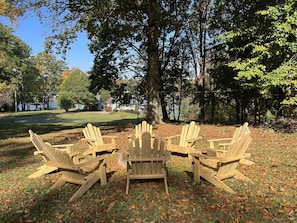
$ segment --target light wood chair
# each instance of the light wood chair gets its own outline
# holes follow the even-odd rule
[[[191,124],[184,125],[182,128],[181,134],[177,135],[170,136],[165,138],[167,142],[167,150],[171,152],[174,156],[175,155],[189,156],[189,152],[194,148],[197,141],[202,139],[201,135],[199,137],[200,127],[193,121],[189,123]],[[178,142],[173,144],[174,140],[173,142],[174,138]]]
[[[47,164],[53,167],[58,168],[62,175],[58,180],[50,189],[58,188],[62,187],[65,183],[70,183],[82,185],[80,187],[74,194],[69,201],[73,201],[80,197],[88,191],[96,182],[100,180],[102,186],[107,184],[106,171],[106,161],[107,155],[98,156],[94,158],[88,160],[84,160],[77,164],[75,164],[69,154],[65,152],[60,151],[56,149],[49,143],[45,143],[44,154],[48,160]]]
[[[52,172],[57,170],[57,168],[56,167],[48,166],[47,163],[48,159],[44,156],[43,152],[44,146],[45,148],[45,143],[39,135],[35,133],[31,130],[29,130],[30,139],[36,149],[36,151],[34,151],[34,155],[40,155],[45,162],[45,164],[37,168],[37,171],[29,176],[27,177],[30,178],[36,178]],[[63,144],[59,145],[53,145],[53,147],[62,151],[64,151],[71,155],[76,155],[76,154],[72,152],[74,144]],[[78,161],[76,156],[74,156],[75,162],[77,162]]]
[[[131,141],[129,144],[129,149],[124,159],[127,163],[127,178],[126,195],[129,191],[130,180],[139,179],[164,179],[166,193],[168,193],[167,177],[166,162],[170,157],[170,153],[165,150],[165,142],[158,138],[154,138],[154,142],[152,146],[151,141],[152,143],[150,132],[143,132],[141,136],[142,140],[142,147],[140,147],[140,139],[136,138],[135,144]]]
[[[97,153],[101,154],[104,153],[113,153],[117,151],[116,140],[117,136],[103,136],[99,127],[95,126],[90,123],[88,123],[86,127],[83,129],[84,139],[88,142],[89,148],[83,154],[84,156],[92,154],[93,157],[96,157]]]
[[[236,169],[238,165],[240,160],[246,158],[245,153],[251,141],[250,133],[247,133],[242,136],[231,142],[227,151],[224,157],[205,154],[199,153],[191,153],[193,160],[193,165],[194,181],[200,183],[200,178],[203,178],[217,187],[231,193],[237,193],[226,184],[225,184],[224,180],[228,178],[233,177],[246,181],[250,181],[250,179],[245,176]]]
[[[128,141],[130,142],[134,142],[136,139],[137,137],[139,140],[139,145],[141,148],[142,144],[142,133],[147,132],[148,132],[151,134],[152,138],[152,141],[154,137],[152,132],[153,128],[154,127],[145,121],[142,121],[142,122],[135,126],[135,134],[131,134],[126,137],[128,137]]]
[[[236,128],[231,138],[224,138],[210,139],[208,140],[209,144],[209,149],[208,147],[207,152],[210,156],[210,154],[222,157],[224,157],[231,143],[235,141],[239,138],[246,134],[246,133],[250,133],[250,131],[248,125],[249,125],[248,122],[245,122],[244,124]],[[241,160],[240,161],[241,164],[250,165],[254,164],[255,163],[247,159],[249,157],[252,155],[250,153],[246,153],[245,155],[247,158]]]

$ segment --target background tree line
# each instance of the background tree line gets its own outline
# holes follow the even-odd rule
[[[296,49],[297,25],[296,2],[292,0],[266,0],[262,1],[240,0],[222,1],[212,0],[149,0],[133,1],[129,0],[99,1],[94,2],[78,0],[70,1],[11,1],[7,0],[3,3],[11,3],[17,11],[35,10],[41,19],[56,19],[52,23],[52,36],[47,39],[47,50],[56,45],[62,54],[76,37],[78,31],[86,31],[91,42],[89,49],[94,55],[94,65],[89,73],[91,90],[95,95],[103,89],[110,90],[116,87],[119,79],[125,74],[135,79],[139,85],[143,84],[146,88],[144,94],[147,101],[147,120],[152,123],[160,123],[160,110],[165,121],[171,119],[169,111],[182,108],[185,100],[189,101],[187,112],[193,112],[199,122],[244,122],[252,113],[254,122],[261,122],[267,113],[278,116],[283,107],[293,109],[296,104]],[[7,10],[12,10],[6,7],[3,14],[7,16]],[[178,111],[174,117],[178,120],[180,112]],[[43,13],[44,8],[49,9],[47,14]]]

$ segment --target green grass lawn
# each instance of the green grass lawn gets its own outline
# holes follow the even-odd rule
[[[74,113],[68,114],[56,111],[50,112],[24,112],[24,116],[36,115],[40,118],[55,117],[58,122],[37,123],[23,122],[7,122],[14,114],[8,114],[0,116],[0,202],[0,222],[78,222],[193,222],[280,222],[293,223],[297,221],[297,179],[296,175],[297,167],[297,158],[296,134],[282,134],[259,128],[251,128],[253,140],[250,147],[252,155],[251,160],[255,162],[253,166],[240,165],[239,170],[251,179],[253,183],[243,182],[234,178],[226,180],[227,184],[238,193],[233,195],[219,190],[204,180],[199,184],[192,184],[192,172],[190,159],[172,157],[168,164],[168,173],[169,195],[166,195],[162,181],[132,181],[129,195],[125,195],[126,177],[126,169],[118,165],[118,155],[112,155],[108,162],[108,184],[102,188],[98,182],[88,192],[75,202],[67,202],[79,186],[66,183],[61,190],[48,190],[59,177],[59,173],[50,174],[36,179],[26,178],[35,171],[37,167],[43,164],[41,157],[33,156],[34,148],[28,137],[29,127],[40,134],[43,139],[54,144],[67,143],[74,143],[75,150],[82,151],[86,145],[80,140],[82,136],[82,127],[88,122],[94,122],[101,126],[103,134],[114,135],[118,136],[117,143],[121,148],[126,148],[127,134],[133,133],[134,124],[142,121],[132,114],[103,114]],[[201,125],[201,133],[204,139],[232,134],[234,128],[230,126],[221,126]],[[161,124],[154,129],[156,134],[169,135],[181,126],[170,124]],[[15,119],[20,120],[24,118],[20,112]]]
[[[31,111],[27,112],[7,113],[0,114],[0,139],[4,139],[12,136],[17,137],[26,136],[29,129],[33,129],[40,133],[48,133],[53,131],[57,131],[82,127],[89,123],[99,124],[103,126],[111,127],[112,128],[116,126],[118,127],[133,124],[140,122],[143,118],[136,114],[121,112],[112,113],[100,112],[64,112],[64,110],[53,110],[49,111],[45,110],[46,111]]]

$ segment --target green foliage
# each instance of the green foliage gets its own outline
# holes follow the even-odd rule
[[[40,73],[40,80],[41,78],[40,85],[42,95],[46,95],[51,94],[49,95],[57,94],[58,90],[58,86],[61,84],[62,80],[62,73],[67,67],[65,61],[61,60],[57,60],[56,57],[48,52],[41,52],[37,54],[38,55],[34,58],[36,65],[36,66]]]
[[[70,105],[74,106],[75,104],[82,105],[90,106],[94,106],[97,104],[97,100],[94,95],[90,92],[89,91],[90,82],[86,74],[82,72],[78,69],[74,69],[70,74],[68,78],[63,81],[60,87],[58,99],[59,105],[66,110],[70,109]]]
[[[13,106],[14,100],[14,95],[13,95],[16,88],[16,86],[11,84],[1,83],[0,81],[0,108],[5,110],[6,111],[10,108],[14,107]]]
[[[28,6],[27,4],[23,4],[23,1],[17,1],[5,0],[1,0],[0,3],[0,16],[4,16],[9,18],[12,22],[14,22],[16,21],[18,16],[22,16],[24,13],[27,8],[28,10]]]
[[[14,35],[13,34],[13,30],[7,26],[4,25],[0,23],[0,81],[5,81],[10,82],[12,77],[16,77],[17,73],[13,71],[16,70],[21,70],[22,65],[21,61],[26,60],[30,55],[31,50],[30,47],[19,38]]]
[[[188,97],[182,100],[181,109],[182,114],[183,114],[185,119],[192,120],[198,120],[198,116],[200,113],[200,109],[199,104],[191,102],[190,100],[193,100]]]
[[[265,118],[268,120],[274,120],[275,118],[275,114],[274,116],[270,110],[268,110],[265,115]]]
[[[103,106],[106,104],[107,100],[111,98],[111,94],[110,91],[109,91],[105,89],[102,89],[99,91],[101,100],[102,100]]]
[[[67,92],[63,91],[62,90],[59,94],[58,99],[58,103],[60,107],[66,110],[67,113],[71,107],[72,108],[75,103],[75,102],[71,96],[72,95],[67,94]]]
[[[228,110],[227,106],[232,106],[236,109],[237,113],[247,111],[250,113],[261,114],[261,117],[265,117],[266,110],[276,111],[280,109],[282,103],[288,104],[292,104],[296,103],[295,99],[296,91],[296,26],[296,1],[244,1],[233,0],[229,1],[214,1],[213,14],[210,28],[214,36],[214,48],[211,53],[213,64],[211,75],[214,81],[214,90],[219,91],[221,95],[228,99],[234,99],[236,105],[222,101],[219,96],[216,100],[216,110],[219,110],[219,103],[225,106],[224,111]],[[240,117],[247,117],[243,113]]]
[[[24,109],[26,103],[40,101],[42,100],[42,95],[40,95],[41,87],[42,82],[40,77],[39,72],[35,66],[35,59],[30,57],[30,47],[24,43],[21,39],[13,35],[13,30],[4,25],[0,25],[0,82],[4,82],[10,85],[13,85],[16,91],[17,95],[17,101],[22,103]],[[7,100],[6,104],[9,104],[10,109],[12,109],[12,105],[11,100]]]
[[[238,79],[245,79],[248,81],[252,79],[256,86],[262,89],[268,89],[272,87],[280,87],[285,93],[287,99],[282,102],[292,104],[297,103],[294,99],[297,85],[296,59],[297,49],[296,43],[297,39],[297,24],[296,1],[290,0],[283,3],[269,6],[265,9],[259,11],[255,14],[259,19],[257,23],[255,23],[246,31],[238,29],[230,32],[233,33],[239,33],[238,37],[245,38],[249,37],[251,39],[244,48],[233,48],[238,51],[243,50],[247,53],[245,58],[240,58],[228,64],[238,72]],[[228,34],[226,37],[234,41],[237,36]],[[259,22],[263,20],[263,24]],[[252,30],[252,32],[247,32]]]
[[[126,91],[127,87],[127,81],[118,81],[117,85],[115,85],[111,92],[111,94],[112,98],[117,102],[115,103],[122,104],[129,104],[130,102],[130,93],[129,95]]]

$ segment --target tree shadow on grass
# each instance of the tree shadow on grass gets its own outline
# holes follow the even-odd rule
[[[33,122],[27,121],[29,122],[15,123],[4,123],[0,122],[0,139],[5,139],[13,137],[24,137],[28,136],[28,130],[31,129],[40,134],[50,133],[55,132],[72,129],[81,128],[85,127],[87,123],[91,123],[101,128],[106,130],[115,129],[117,132],[124,131],[128,128],[134,127],[138,123],[143,119],[123,119],[119,120],[104,122],[95,122],[79,121],[67,120],[67,122]]]
[[[1,213],[0,218],[0,222],[79,222],[76,220],[84,218],[84,216],[77,216],[76,209],[79,211],[83,211],[87,210],[91,207],[94,208],[93,204],[88,205],[88,199],[93,200],[97,197],[93,197],[94,192],[97,193],[99,189],[106,190],[106,186],[101,187],[100,180],[93,185],[87,192],[75,201],[69,203],[69,200],[78,189],[79,189],[80,185],[67,183],[58,189],[49,189],[60,176],[60,173],[55,173],[50,176],[45,177],[41,177],[32,181],[31,185],[27,186],[26,191],[16,191],[16,193],[22,193],[22,197],[27,200],[17,200],[11,208],[9,212]],[[107,180],[109,181],[115,171],[107,172]],[[86,211],[83,215],[87,215]],[[101,193],[104,198],[104,193]],[[65,221],[64,219],[69,219]]]
[[[0,149],[0,158],[1,156],[0,165],[0,172],[2,172],[6,170],[10,170],[16,168],[28,165],[29,164],[30,165],[35,162],[31,159],[28,157],[32,157],[35,150],[32,144],[32,147],[29,142],[27,143],[17,144],[14,142],[6,142],[1,144],[2,149]],[[5,150],[2,148],[12,148],[10,149],[5,149]]]

